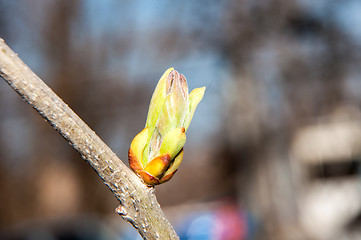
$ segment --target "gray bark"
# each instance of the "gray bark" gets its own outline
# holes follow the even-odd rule
[[[68,141],[95,170],[109,188],[120,202],[120,206],[116,210],[118,214],[133,225],[144,239],[179,239],[177,235],[161,209],[154,192],[154,188],[146,186],[143,181],[130,170],[116,155],[54,92],[8,47],[2,39],[0,39],[0,74],[3,79]]]

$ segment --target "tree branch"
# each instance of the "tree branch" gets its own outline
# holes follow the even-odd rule
[[[120,206],[116,210],[124,219],[133,225],[144,239],[179,239],[171,225],[165,217],[155,196],[154,189],[145,185],[116,155],[53,91],[6,45],[4,41],[0,37],[0,74],[3,79],[45,119],[68,141],[95,170],[114,194],[120,202]]]

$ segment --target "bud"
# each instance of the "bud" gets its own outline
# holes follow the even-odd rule
[[[205,87],[194,89],[189,95],[187,82],[185,77],[172,68],[169,68],[160,79],[151,99],[145,128],[134,138],[130,146],[128,157],[131,169],[136,173],[149,185],[156,185],[168,181],[176,172],[183,158],[183,149],[186,139],[186,132],[192,119],[196,107],[203,97],[205,91]]]

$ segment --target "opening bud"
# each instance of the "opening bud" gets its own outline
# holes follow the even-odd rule
[[[193,117],[195,109],[203,97],[205,91],[205,87],[194,89],[189,95],[187,81],[185,77],[173,68],[169,68],[160,79],[153,94],[150,104],[145,128],[133,139],[129,151],[129,158],[130,166],[147,184],[152,185],[159,184],[168,181],[174,174],[177,170],[183,158],[183,149],[186,139],[186,132]]]

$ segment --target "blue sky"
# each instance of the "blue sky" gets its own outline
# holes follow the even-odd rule
[[[135,0],[131,1],[117,1],[107,0],[103,1],[92,0],[83,2],[80,17],[83,21],[76,21],[72,28],[72,35],[75,44],[81,46],[88,36],[100,40],[110,38],[120,39],[126,36],[132,39],[131,45],[120,57],[116,49],[104,72],[115,77],[120,71],[127,76],[130,84],[143,84],[154,88],[158,79],[167,68],[173,66],[185,75],[188,81],[190,89],[203,86],[207,87],[206,94],[195,115],[188,134],[188,144],[199,143],[214,135],[222,122],[222,102],[224,98],[224,90],[228,80],[232,77],[232,71],[226,59],[221,56],[218,50],[204,44],[197,39],[191,39],[196,47],[181,52],[165,49],[166,54],[160,55],[159,50],[163,47],[152,43],[157,39],[156,34],[175,27],[179,31],[190,32],[195,29],[214,31],[214,34],[220,34],[218,24],[222,17],[222,7],[230,1],[214,4],[200,3],[189,0],[180,2],[160,0],[154,1]],[[33,14],[24,9],[17,8],[17,3],[10,1],[4,1],[4,5],[11,11],[0,12],[11,20],[18,35],[12,38],[11,45],[24,61],[49,84],[52,80],[47,77],[47,64],[42,55],[42,43],[37,31],[41,31],[42,25],[46,20],[47,13],[39,10]],[[298,0],[300,5],[317,16],[337,24],[359,44],[361,43],[361,2],[353,0],[338,2],[323,0]],[[254,69],[257,78],[267,86],[263,101],[272,100],[269,104],[271,109],[277,108],[280,102],[284,101],[278,87],[277,55],[272,50],[272,44],[255,56]],[[326,10],[328,4],[336,4],[335,13],[331,15]],[[358,76],[355,72],[352,76],[350,86],[357,86]],[[40,8],[42,1],[32,1]],[[180,44],[190,39],[180,39]],[[114,142],[114,146],[120,143]]]

